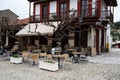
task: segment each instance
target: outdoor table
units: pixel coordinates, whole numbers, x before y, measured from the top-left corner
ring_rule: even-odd
[[[76,49],[70,49],[72,48],[68,49],[66,50],[68,51],[74,51]]]
[[[80,56],[78,56],[82,54],[82,52],[75,52],[73,53],[74,57],[73,55],[73,59],[77,64],[78,62],[78,60]],[[77,57],[74,56],[77,55]],[[76,62],[75,60],[76,58]]]
[[[71,58],[73,56],[74,58],[73,51],[74,53],[75,49],[70,49],[72,48],[68,49],[67,50],[68,54]]]
[[[41,50],[39,49],[37,49],[32,52],[34,53],[38,53],[40,57],[40,54]]]
[[[38,50],[34,50],[33,52],[40,53],[41,50],[37,49]]]
[[[56,55],[57,53],[57,55],[61,53],[61,51],[60,50],[56,50],[55,53]]]
[[[56,55],[53,55],[54,58],[55,56],[58,60],[58,66],[60,69],[60,58],[63,56],[59,54]]]

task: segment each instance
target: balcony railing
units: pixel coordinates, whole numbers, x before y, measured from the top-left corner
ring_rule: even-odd
[[[30,22],[39,22],[40,20],[40,15],[36,15],[34,16],[30,16]]]
[[[91,16],[88,12],[87,10],[87,12],[83,12],[80,14],[79,15],[77,10],[73,10],[62,12],[58,14],[57,13],[57,12],[43,15],[38,14],[40,15],[38,15],[30,16],[30,22],[36,22],[49,21],[58,21],[65,18],[66,17],[76,17],[77,19],[78,16],[82,16],[83,18],[86,17],[96,17],[97,16],[98,17],[97,13],[99,12],[94,8],[93,7],[92,12]],[[106,12],[101,12],[104,13]],[[84,10],[83,9],[83,11],[84,11]]]
[[[46,14],[42,16],[40,14],[38,15],[30,16],[30,22],[36,22],[49,21],[57,21],[63,19],[67,16],[68,17],[74,17],[71,15],[74,15],[75,17],[79,16],[77,14],[77,10],[74,11],[76,12],[71,11],[67,12],[69,11],[63,12],[62,12],[59,14],[55,13],[57,12],[54,13]]]
[[[33,2],[37,1],[42,2],[49,1],[47,0],[29,0],[27,1]]]

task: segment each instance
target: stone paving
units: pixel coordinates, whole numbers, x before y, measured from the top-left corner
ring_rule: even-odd
[[[14,64],[10,63],[8,59],[4,59],[1,55],[0,58],[0,80],[120,80],[120,64],[114,64],[116,63],[120,63],[119,61],[115,62],[113,65],[112,62],[110,64],[102,63],[103,61],[100,63],[96,61],[95,57],[87,57],[89,58],[89,62],[72,63],[66,63],[63,68],[62,67],[59,71],[53,72],[39,69],[38,67],[38,63],[36,66],[32,66],[30,61],[26,61],[21,64]],[[116,60],[115,58],[120,58],[120,50],[118,49],[111,49],[113,50],[109,53],[102,54],[98,56],[95,56],[97,57],[101,56],[100,58],[114,58],[114,60]],[[105,61],[106,61],[110,59],[106,59]],[[94,60],[92,61],[90,61],[90,60]],[[113,63],[114,61],[112,59]],[[92,62],[95,61],[97,62]],[[97,59],[99,60],[99,58]]]
[[[104,53],[100,55],[98,55],[94,57],[88,57],[90,63],[91,62],[97,63],[110,64],[120,64],[120,49],[118,48],[115,48],[111,49],[112,50],[108,53]]]

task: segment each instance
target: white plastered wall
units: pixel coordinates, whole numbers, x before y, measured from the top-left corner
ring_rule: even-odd
[[[91,25],[90,24],[91,27],[89,31],[88,29],[88,43],[87,41],[88,45],[87,46],[91,47],[91,55],[94,56],[96,55],[96,32],[95,28]]]
[[[102,4],[101,9],[101,18],[106,18],[106,15],[107,17],[105,10],[106,10],[105,6],[106,8],[106,5],[104,1],[105,0],[102,0],[102,2],[101,6]]]
[[[109,49],[111,49],[112,39],[111,35],[110,34],[111,28],[109,24],[108,23],[107,28],[106,39],[106,43],[109,43]]]
[[[91,39],[90,37],[91,41],[91,52],[92,56],[95,56],[96,54],[96,32],[95,28],[92,27],[91,30]]]
[[[91,36],[91,30],[89,30],[88,33],[88,46],[92,46],[92,42],[90,41],[92,41]]]
[[[95,46],[96,44],[96,39],[95,35],[96,37],[96,32],[94,28],[92,26],[91,31],[91,47],[97,47]]]
[[[87,41],[88,45],[86,46],[97,47],[95,46],[96,44],[96,33],[95,28],[92,27],[94,26],[90,25],[91,27],[89,31],[88,29],[88,43]]]
[[[95,16],[95,12],[96,4],[96,0],[92,0],[92,15]]]

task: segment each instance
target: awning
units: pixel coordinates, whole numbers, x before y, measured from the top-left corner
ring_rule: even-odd
[[[40,35],[53,34],[54,27],[51,27],[51,26],[40,23],[30,23],[27,25],[17,33],[16,32],[16,36],[34,36],[37,35],[35,36]],[[56,22],[51,23],[57,28],[58,23]]]

